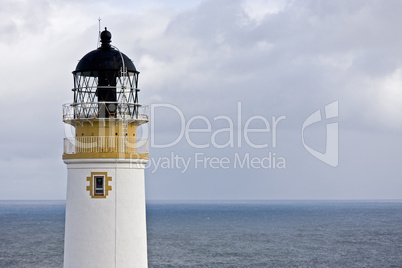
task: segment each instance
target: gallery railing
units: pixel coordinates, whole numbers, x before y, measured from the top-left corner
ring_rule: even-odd
[[[127,153],[148,154],[148,139],[138,139],[134,137],[120,136],[108,137],[110,136],[82,136],[78,137],[64,138],[64,154],[92,153]]]

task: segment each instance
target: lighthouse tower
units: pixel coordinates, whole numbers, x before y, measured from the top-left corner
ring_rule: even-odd
[[[137,127],[148,122],[148,107],[138,104],[138,79],[139,73],[130,59],[111,44],[111,33],[106,29],[100,34],[101,44],[99,48],[88,53],[79,61],[73,74],[74,81],[73,96],[73,103],[63,105],[63,121],[75,127],[75,138],[65,138],[63,160],[68,170],[66,211],[64,261],[64,268],[108,268],[147,267],[146,213],[145,208],[144,168],[149,158],[147,139],[137,138]]]

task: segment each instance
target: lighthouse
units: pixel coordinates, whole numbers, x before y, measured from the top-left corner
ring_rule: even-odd
[[[137,127],[148,122],[148,107],[138,103],[139,94],[138,83],[139,73],[131,60],[123,53],[111,44],[112,34],[106,29],[100,35],[100,47],[86,54],[79,62],[73,72],[74,86],[72,90],[73,102],[63,105],[63,122],[74,127],[76,136],[64,139],[63,161],[67,166],[67,188],[64,253],[64,268],[108,268],[147,267],[147,249],[144,168],[149,159],[147,138],[137,137]]]

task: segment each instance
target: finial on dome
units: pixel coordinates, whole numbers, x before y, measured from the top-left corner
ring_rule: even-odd
[[[112,35],[111,34],[107,29],[107,27],[105,27],[105,30],[101,32],[100,36],[102,45],[100,46],[103,48],[109,48],[111,47],[110,42],[111,44],[111,39]]]

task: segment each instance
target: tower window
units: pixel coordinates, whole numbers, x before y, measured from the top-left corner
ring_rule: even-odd
[[[112,181],[112,177],[107,175],[107,172],[91,172],[91,176],[90,176],[86,178],[89,183],[90,184],[86,186],[86,190],[90,193],[91,198],[107,198],[108,194],[112,190],[112,186],[108,184]]]
[[[94,176],[94,195],[97,196],[104,196],[105,192],[104,177],[105,176]]]

